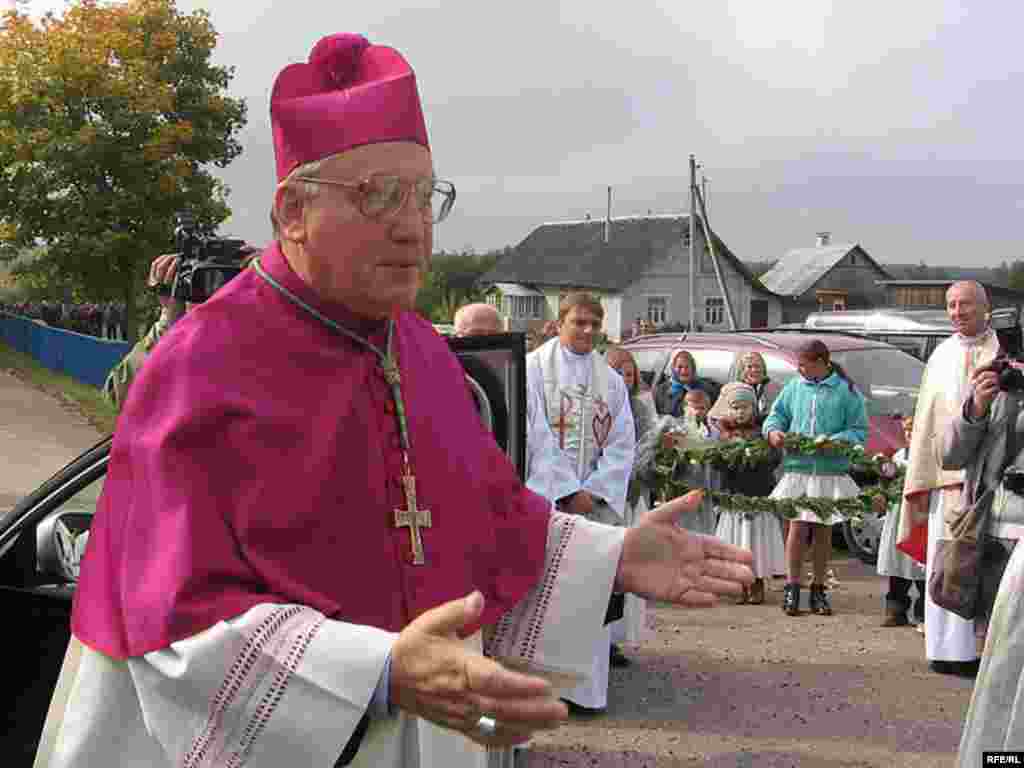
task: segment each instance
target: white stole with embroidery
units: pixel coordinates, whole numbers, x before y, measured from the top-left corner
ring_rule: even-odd
[[[562,355],[560,343],[556,338],[539,349],[538,361],[543,375],[544,397],[548,421],[558,440],[559,448],[576,458],[576,474],[582,482],[594,470],[611,433],[613,423],[608,403],[609,393],[609,368],[597,354],[590,354],[588,383],[579,383],[575,386],[567,386],[561,370],[560,359]]]
[[[600,355],[576,356],[562,350],[560,342],[556,337],[527,356],[528,410],[528,460],[527,487],[553,501],[584,489],[608,504],[599,511],[599,521],[620,524],[624,521],[626,495],[636,447],[635,429],[628,394],[620,376],[611,369]]]

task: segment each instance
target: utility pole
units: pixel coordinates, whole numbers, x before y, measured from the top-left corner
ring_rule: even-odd
[[[609,243],[610,239],[611,218],[612,212],[612,186],[607,186],[607,207],[604,231],[604,242],[605,244]]]
[[[695,157],[691,152],[689,156],[689,185],[690,201],[689,224],[689,302],[690,308],[689,331],[693,333],[696,329],[696,319],[697,315],[696,304],[696,277],[697,273],[695,256],[696,252],[696,164]]]

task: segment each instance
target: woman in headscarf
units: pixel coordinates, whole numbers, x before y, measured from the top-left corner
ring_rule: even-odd
[[[670,366],[670,376],[659,382],[655,392],[655,406],[658,414],[683,418],[685,411],[685,396],[690,391],[696,389],[706,392],[713,405],[718,393],[718,386],[708,380],[699,378],[696,362],[692,354],[684,349],[677,349],[672,352]]]
[[[639,372],[634,359],[630,352],[620,347],[611,347],[606,354],[606,360],[609,366],[621,375],[628,391],[635,429],[637,445],[625,506],[625,525],[630,526],[637,524],[641,515],[648,510],[655,479],[655,461],[658,433],[653,401],[650,392],[641,392]],[[646,626],[646,600],[627,593],[625,598],[623,619],[609,624],[612,637],[611,664],[620,668],[630,663],[618,646],[619,643],[641,644],[648,639],[649,632]]]
[[[754,390],[754,415],[755,421],[759,426],[769,413],[770,405],[767,390],[770,380],[767,375],[766,363],[762,355],[754,350],[741,355],[738,359],[736,381],[749,385]]]
[[[785,571],[786,563],[783,537],[777,516],[767,513],[759,513],[744,509],[723,507],[719,510],[719,521],[715,535],[723,540],[752,551],[755,581],[749,591],[745,588],[739,603],[762,604],[765,598],[765,578]],[[722,441],[756,439],[759,435],[759,426],[755,421],[755,389],[743,382],[731,382],[724,387],[708,417],[716,424]],[[775,484],[774,471],[780,457],[774,457],[772,462],[754,467],[737,467],[719,471],[723,491],[750,497],[770,496]]]

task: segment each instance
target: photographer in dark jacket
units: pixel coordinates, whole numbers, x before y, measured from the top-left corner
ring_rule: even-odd
[[[131,350],[109,373],[104,386],[103,396],[116,410],[120,409],[132,381],[144,362],[146,357],[160,339],[176,321],[186,313],[192,306],[181,299],[162,293],[159,298],[162,308],[159,317],[149,330],[135,345]],[[159,256],[152,262],[147,283],[151,289],[173,285],[181,261],[180,254],[172,253]],[[251,261],[259,252],[257,248],[247,247],[241,253],[243,260],[242,264],[247,267]]]
[[[943,467],[949,470],[966,469],[963,503],[955,515],[946,515],[947,535],[976,541],[986,554],[979,564],[979,619],[989,619],[985,646],[961,741],[957,766],[961,768],[975,767],[982,751],[1024,744],[1024,712],[1017,704],[1024,695],[1024,649],[1021,645],[1024,630],[1024,548],[1015,546],[1024,531],[1024,426],[1024,364],[1000,358],[974,374],[972,391],[944,436]],[[993,604],[989,608],[994,583],[999,583]],[[1008,556],[1009,560],[1000,578],[999,571]]]

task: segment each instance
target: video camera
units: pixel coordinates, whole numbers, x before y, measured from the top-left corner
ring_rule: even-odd
[[[1013,364],[1024,365],[1024,359],[1014,356],[1001,354],[987,365],[980,369],[975,374],[990,371],[997,374],[999,378],[999,387],[1001,392],[1024,392],[1024,372]]]
[[[191,214],[181,213],[175,216],[175,251],[181,255],[174,282],[171,286],[163,285],[157,286],[158,293],[189,303],[202,303],[243,270],[243,260],[252,250],[244,240],[211,236],[200,229]]]

